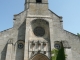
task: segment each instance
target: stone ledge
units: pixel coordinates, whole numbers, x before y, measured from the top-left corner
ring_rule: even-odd
[[[13,28],[13,27],[2,31],[0,31],[0,33],[7,31]]]
[[[63,30],[66,32],[78,37],[79,36],[66,30]]]
[[[59,16],[55,13],[49,9],[48,10],[58,17],[62,19],[64,17],[60,16]]]

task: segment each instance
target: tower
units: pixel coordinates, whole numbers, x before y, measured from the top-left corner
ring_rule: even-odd
[[[49,13],[50,13],[48,10],[48,0],[27,0],[25,4],[25,10],[27,7],[27,13],[26,18],[27,16],[26,21],[26,36],[27,36],[29,37],[25,37],[25,46],[28,46],[24,48],[27,49],[27,47],[29,47],[29,51],[25,50],[25,54],[24,59],[26,60],[27,55],[26,55],[28,52],[29,56],[28,54],[29,59],[34,59],[32,60],[37,59],[41,59],[39,58],[41,55],[41,58],[43,54],[44,57],[42,58],[49,60],[51,57],[51,49],[50,45],[51,47],[50,40],[50,33],[49,24],[51,20],[50,17]]]

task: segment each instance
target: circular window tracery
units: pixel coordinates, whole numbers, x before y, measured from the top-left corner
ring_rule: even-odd
[[[35,35],[40,37],[44,36],[45,32],[44,28],[39,26],[34,29],[34,33]]]
[[[61,49],[60,44],[56,44],[53,46],[57,49],[60,49],[60,47]]]
[[[22,49],[24,47],[23,43],[19,43],[18,46],[19,49]]]
[[[57,49],[61,49],[61,42],[57,41],[54,43],[54,47]]]

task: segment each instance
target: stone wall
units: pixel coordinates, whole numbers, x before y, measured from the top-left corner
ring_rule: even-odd
[[[16,50],[14,53],[14,51],[17,47],[14,45],[16,44],[18,40],[23,40],[24,42],[25,38],[25,20],[24,22],[26,15],[26,11],[24,11],[16,15],[14,15],[14,24],[12,28],[5,30],[0,32],[0,60],[5,60],[6,56],[7,44],[8,40],[12,39],[13,41],[13,48],[14,46],[13,54],[17,53],[16,52]],[[12,58],[15,58],[16,54],[15,56]]]
[[[80,60],[80,38],[76,35],[72,33],[65,30],[64,29],[64,33],[67,35],[65,35],[66,41],[68,41],[70,45],[72,50],[73,58],[75,60]]]
[[[28,44],[27,39],[28,41],[30,37],[28,37],[28,35],[29,31],[28,33],[29,30],[27,29],[30,29],[30,25],[29,23],[32,21],[38,18],[41,19],[43,19],[49,22],[50,35],[51,49],[55,48],[54,47],[54,41],[60,41],[64,40],[68,41],[70,45],[72,50],[73,58],[76,58],[76,60],[80,60],[80,46],[79,48],[80,44],[80,38],[76,35],[63,29],[62,17],[61,17],[57,15],[53,12],[49,10],[46,11],[48,11],[47,15],[48,13],[50,14],[43,17],[43,15],[39,15],[37,16],[36,14],[34,17],[28,15],[28,19],[27,16],[27,11],[26,10],[16,15],[14,15],[14,23],[13,28],[0,32],[0,60],[5,60],[6,52],[7,48],[7,44],[8,40],[13,39],[14,51],[16,52],[13,52],[14,56],[13,55],[14,58],[13,59],[17,58],[16,59],[19,57],[19,54],[17,54],[17,51],[19,51],[17,48],[17,44],[15,47],[15,43],[16,44],[18,40],[25,41],[27,42],[25,43]],[[26,49],[25,50],[27,49],[28,51],[28,47],[26,44]],[[25,54],[25,58],[27,55],[26,54],[27,52]],[[27,26],[28,24],[29,24],[29,26]],[[40,16],[41,17],[37,17],[39,16]],[[25,37],[26,34],[26,39]],[[25,32],[26,30],[27,32]],[[22,53],[24,53],[23,51]],[[26,60],[26,58],[24,59]],[[47,16],[49,17],[46,17]]]
[[[1,32],[0,33],[0,60],[5,60],[7,47],[7,43],[10,38],[12,38],[13,33],[12,32],[12,28]]]
[[[73,58],[74,60],[76,59],[76,60],[80,60],[80,47],[79,46],[80,46],[80,37],[75,34],[72,33],[63,29],[63,22],[62,22],[62,19],[57,15],[55,13],[51,11],[51,15],[53,20],[52,24],[53,23],[53,41],[50,42],[52,43],[51,49],[53,49],[54,48],[54,41],[64,41],[65,40],[65,41],[68,41],[71,47],[72,50]],[[76,54],[78,54],[77,56]],[[74,58],[75,58],[75,59]]]

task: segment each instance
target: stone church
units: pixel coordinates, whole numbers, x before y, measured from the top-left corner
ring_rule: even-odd
[[[14,21],[13,27],[11,28],[0,32],[0,60],[52,60],[52,56],[56,55],[51,53],[51,51],[55,49],[61,50],[59,49],[64,48],[64,53],[65,51],[66,56],[65,60],[80,60],[80,37],[70,32],[63,29],[63,21],[61,16],[59,16],[50,10],[48,6],[48,0],[25,0],[25,6],[24,11],[23,11],[18,14],[14,15],[13,21]]]

